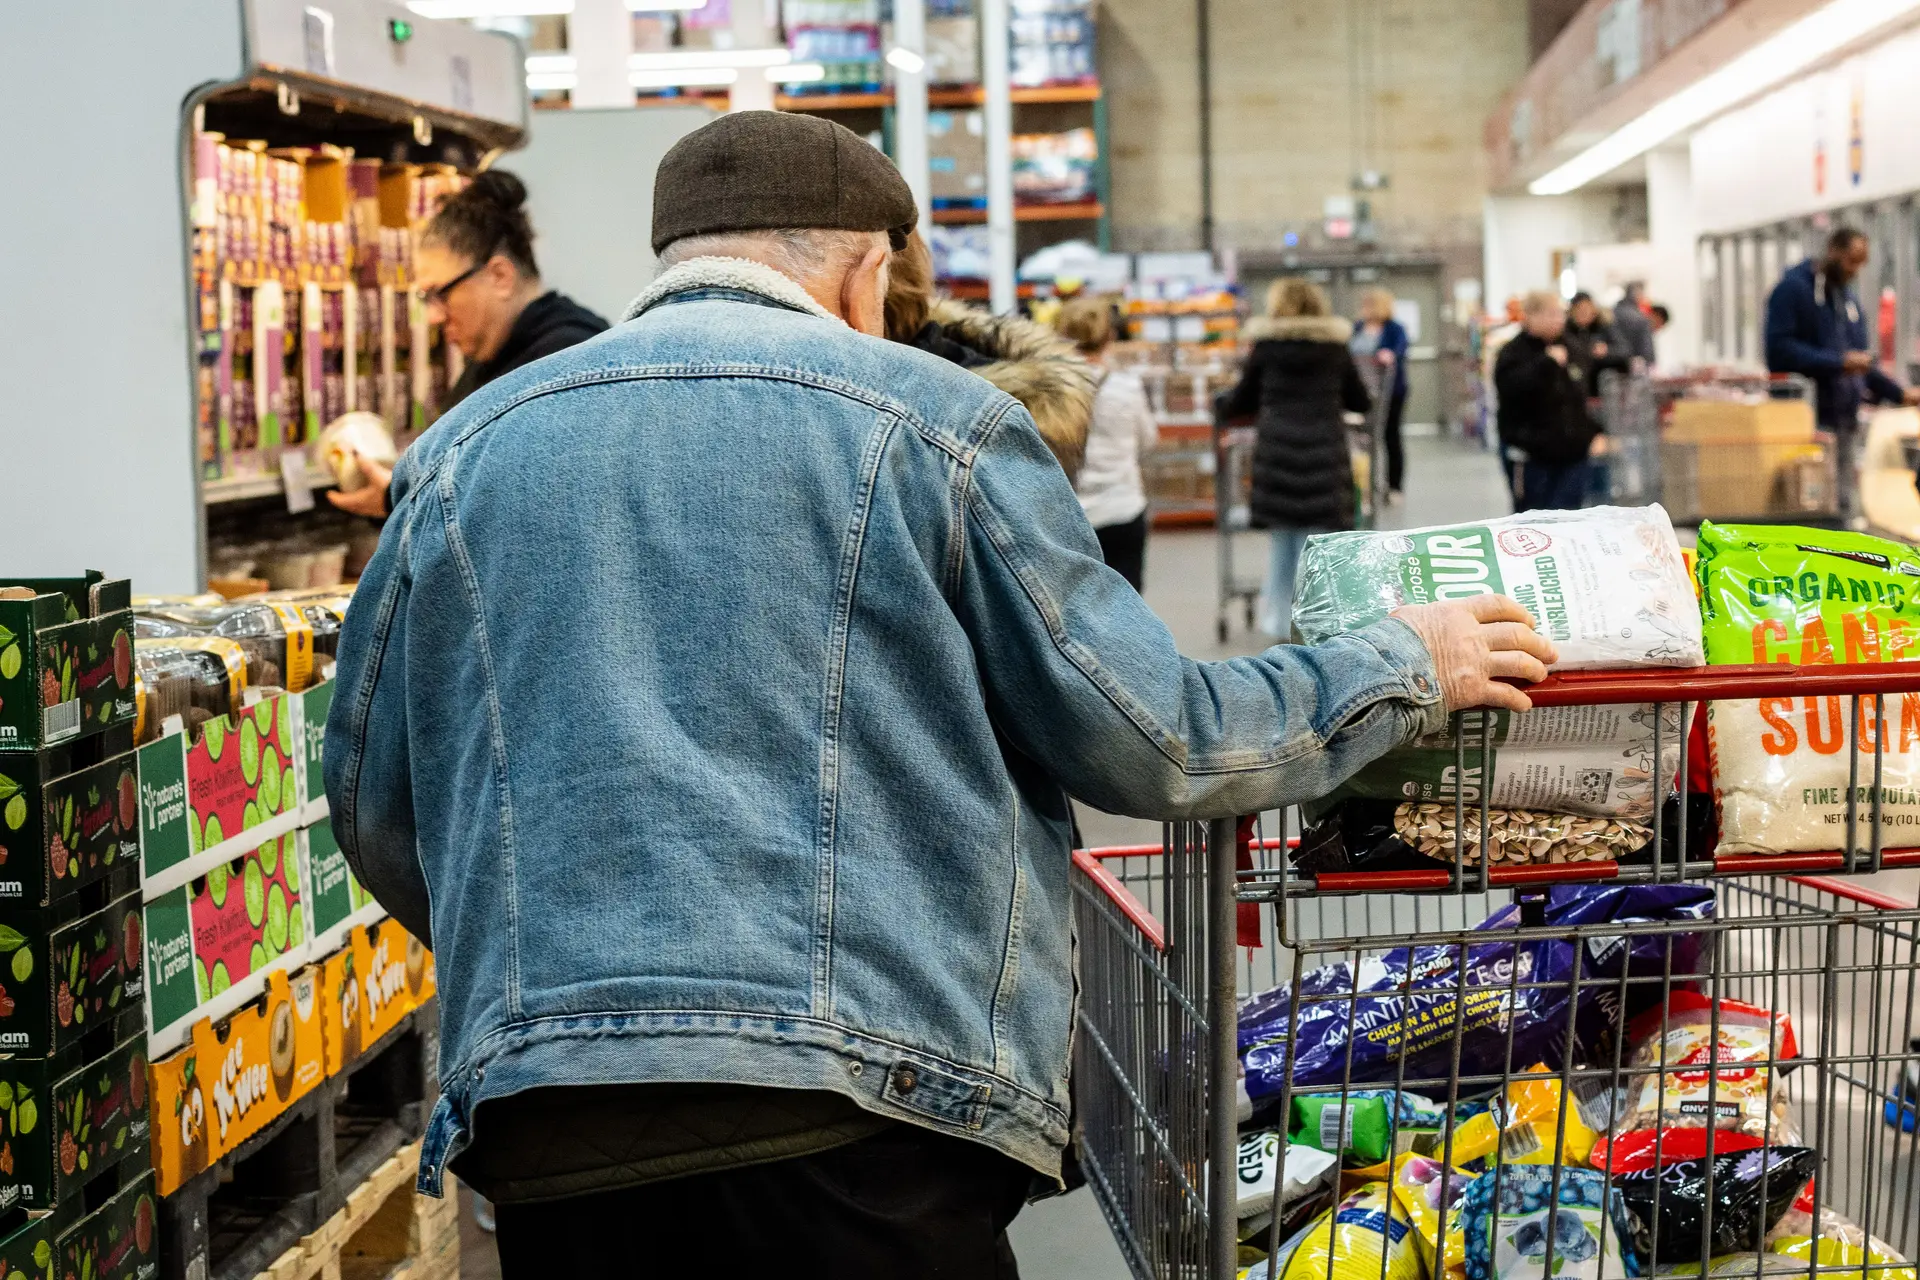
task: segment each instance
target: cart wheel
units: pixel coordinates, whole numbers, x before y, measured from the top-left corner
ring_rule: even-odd
[[[1226,644],[1229,638],[1229,625],[1224,617],[1217,618],[1216,627],[1217,637],[1220,644]]]

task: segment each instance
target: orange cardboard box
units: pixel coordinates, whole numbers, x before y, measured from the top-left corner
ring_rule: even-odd
[[[392,1030],[436,991],[433,956],[396,921],[388,918],[370,926],[354,926],[347,945],[320,962],[327,1075],[336,1074],[355,1061],[364,1050]]]
[[[264,999],[237,1012],[218,1029],[205,1019],[193,1025],[190,1042],[171,1056],[151,1065],[152,1153],[161,1195],[168,1194],[233,1150],[321,1083],[326,1074],[321,974],[310,965],[293,973],[272,972]]]

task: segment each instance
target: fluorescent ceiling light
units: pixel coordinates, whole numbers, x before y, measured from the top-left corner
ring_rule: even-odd
[[[436,19],[480,19],[571,14],[575,8],[575,0],[407,0],[407,8],[419,16]]]
[[[648,71],[699,68],[742,68],[780,66],[792,62],[791,52],[784,48],[722,49],[637,53],[630,55],[628,67],[635,71]]]
[[[898,70],[909,75],[918,74],[924,70],[927,61],[922,55],[902,47],[896,46],[887,53],[885,61]]]
[[[738,68],[696,68],[636,70],[629,72],[628,81],[635,88],[728,86],[734,83],[740,78]]]
[[[525,71],[530,74],[572,73],[577,71],[577,60],[573,55],[563,54],[538,54],[525,57]]]
[[[1837,51],[1893,21],[1920,10],[1920,0],[1835,0],[1787,27],[1662,102],[1591,147],[1531,183],[1528,189],[1534,195],[1558,195],[1571,192],[1747,99],[1775,87]]]
[[[778,84],[789,84],[821,81],[825,76],[825,68],[823,64],[815,62],[808,62],[766,68],[763,73],[768,81]]]
[[[706,6],[708,0],[626,0],[626,8],[631,12],[639,13],[648,12],[700,10]]]
[[[526,76],[526,87],[531,92],[556,91],[571,91],[577,88],[578,77],[575,72],[552,72],[530,73]]]

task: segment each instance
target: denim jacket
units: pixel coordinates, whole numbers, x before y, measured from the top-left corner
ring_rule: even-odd
[[[396,473],[394,509],[343,629],[324,769],[337,835],[364,886],[436,950],[441,1008],[440,1096],[422,1152],[420,1188],[437,1195],[445,1162],[468,1144],[478,1103],[538,1086],[704,1080],[840,1092],[873,1112],[979,1141],[1051,1175],[1068,1134],[1068,1057],[1073,1024],[1068,793],[1108,811],[1159,819],[1252,812],[1317,795],[1444,715],[1429,656],[1411,630],[1392,619],[1324,645],[1205,664],[1181,658],[1166,627],[1103,561],[1069,483],[1018,402],[939,357],[852,332],[777,273],[726,259],[697,259],[666,272],[622,325],[481,388],[409,449]]]

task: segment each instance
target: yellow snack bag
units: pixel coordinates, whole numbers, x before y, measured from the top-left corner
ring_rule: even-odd
[[[1298,1238],[1290,1254],[1282,1261],[1281,1280],[1421,1280],[1421,1266],[1406,1214],[1384,1183],[1372,1182],[1360,1188],[1314,1222]]]
[[[1393,1160],[1390,1183],[1394,1200],[1413,1223],[1424,1272],[1437,1280],[1465,1280],[1465,1244],[1462,1205],[1467,1188],[1476,1176],[1456,1168],[1449,1171],[1440,1161],[1409,1153]],[[1444,1268],[1434,1260],[1440,1253],[1444,1197]]]
[[[1519,1080],[1507,1085],[1503,1096],[1492,1099],[1488,1111],[1471,1117],[1456,1129],[1450,1155],[1456,1165],[1495,1159],[1509,1163],[1586,1165],[1599,1136],[1583,1117],[1577,1099],[1567,1099],[1562,1132],[1562,1081],[1556,1078]],[[1528,1068],[1528,1075],[1546,1075],[1550,1070],[1542,1062]]]

